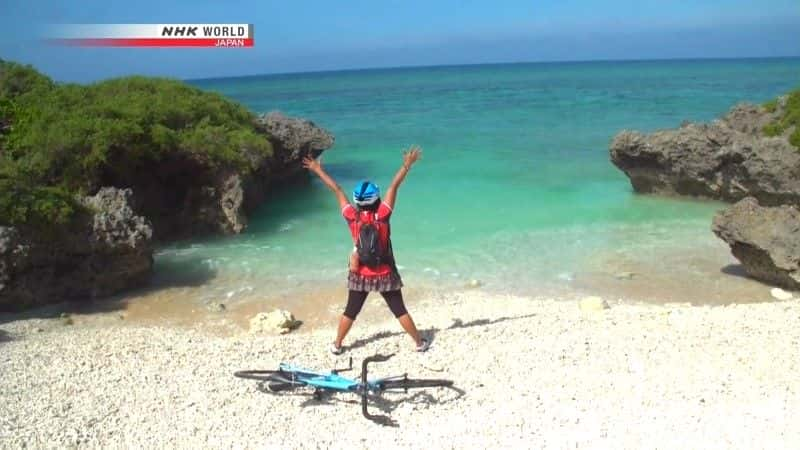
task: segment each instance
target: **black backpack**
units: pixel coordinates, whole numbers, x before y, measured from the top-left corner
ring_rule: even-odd
[[[387,223],[380,222],[374,219],[375,216],[371,214],[372,220],[366,221],[362,220],[362,214],[358,214],[358,236],[356,248],[360,265],[361,264],[372,268],[376,268],[380,265],[391,261],[388,250],[389,246],[388,242],[381,242],[380,227],[388,227]]]

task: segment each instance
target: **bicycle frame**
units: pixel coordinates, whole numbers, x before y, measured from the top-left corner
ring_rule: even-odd
[[[453,384],[452,380],[434,379],[409,379],[406,373],[400,376],[368,379],[368,367],[370,363],[388,361],[394,354],[385,355],[377,354],[364,359],[362,364],[360,377],[352,379],[342,376],[338,373],[353,369],[353,361],[350,357],[348,368],[336,369],[327,372],[313,370],[287,363],[280,363],[278,370],[241,370],[233,373],[236,377],[260,381],[269,391],[276,392],[293,389],[297,387],[306,386],[314,388],[314,397],[320,400],[324,392],[328,391],[353,393],[361,397],[362,414],[368,419],[383,425],[397,426],[395,422],[388,416],[370,414],[368,410],[368,398],[370,394],[378,396],[383,392],[391,390],[408,391],[412,389],[439,387],[447,387],[452,388]]]
[[[310,386],[322,389],[348,392],[357,391],[362,382],[339,375],[336,370],[325,372],[321,372],[312,370],[286,363],[281,363],[279,367],[281,371],[286,372],[291,375],[291,380],[300,382]],[[374,381],[369,384],[374,384]]]
[[[372,380],[368,379],[368,365],[373,362],[385,362],[395,354],[383,355],[378,354],[368,357],[363,360],[360,380],[352,379],[339,375],[340,371],[352,370],[352,357],[348,369],[335,369],[328,372],[321,372],[312,370],[286,363],[281,363],[279,367],[281,371],[290,375],[290,380],[304,384],[320,390],[329,390],[361,394],[362,413],[366,419],[376,421],[389,419],[380,415],[373,415],[368,412],[368,393],[381,393],[384,389],[383,383],[388,380],[407,378],[406,374],[400,376],[380,378]]]

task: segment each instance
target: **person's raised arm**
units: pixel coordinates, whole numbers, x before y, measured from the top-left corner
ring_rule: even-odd
[[[347,197],[341,188],[323,169],[319,160],[308,157],[304,157],[302,162],[303,167],[316,174],[322,181],[335,195],[339,204],[340,209],[344,208],[345,206],[350,204]]]
[[[413,145],[403,153],[403,163],[402,165],[395,175],[387,191],[384,201],[391,209],[394,209],[396,199],[397,191],[405,178],[412,165],[421,158],[421,150],[417,145]]]

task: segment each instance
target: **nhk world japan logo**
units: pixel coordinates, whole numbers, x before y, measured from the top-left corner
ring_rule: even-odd
[[[74,46],[99,47],[208,47],[227,48],[254,47],[253,24],[71,24],[69,25],[53,25],[47,29],[47,40],[56,44]]]

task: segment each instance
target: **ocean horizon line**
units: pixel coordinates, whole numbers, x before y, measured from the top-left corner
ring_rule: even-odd
[[[440,69],[490,66],[559,65],[610,63],[646,63],[669,62],[699,62],[730,61],[759,61],[800,59],[800,55],[785,55],[781,56],[752,56],[730,57],[709,57],[699,58],[687,57],[640,59],[597,59],[575,60],[523,61],[447,64],[413,65],[335,69],[329,69],[302,71],[274,72],[228,76],[189,78],[180,78],[186,82],[199,82],[223,80],[249,79],[294,76],[353,73],[427,69]]]

